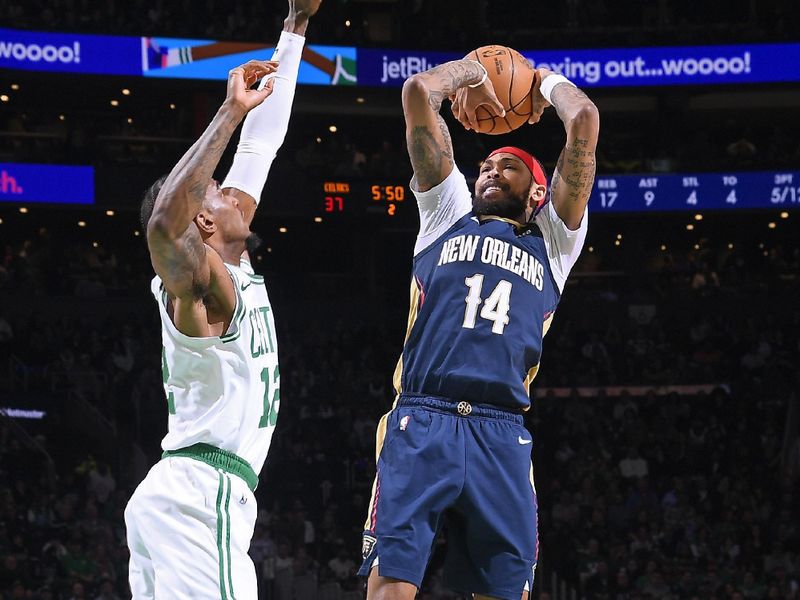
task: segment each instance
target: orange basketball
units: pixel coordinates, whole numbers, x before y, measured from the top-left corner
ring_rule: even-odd
[[[530,62],[514,49],[498,45],[490,45],[477,48],[464,58],[479,61],[486,69],[498,99],[503,105],[506,112],[505,117],[497,117],[484,107],[478,107],[476,114],[479,126],[478,132],[494,135],[508,133],[526,123],[532,112],[530,93],[534,81],[535,71]]]

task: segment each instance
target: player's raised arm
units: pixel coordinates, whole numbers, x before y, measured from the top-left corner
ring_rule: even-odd
[[[561,75],[555,74],[546,69],[538,69],[539,76],[532,91],[534,108],[547,106],[546,102],[553,105],[566,130],[567,140],[559,158],[551,180],[551,197],[555,211],[568,228],[574,230],[579,228],[593,185],[596,169],[595,153],[599,132],[599,113],[596,106],[583,92]],[[541,110],[535,110],[530,122],[536,122],[541,114]]]
[[[171,297],[188,300],[192,303],[201,302],[210,282],[209,264],[203,239],[195,220],[202,207],[209,187],[216,187],[212,174],[233,132],[250,109],[259,104],[272,92],[271,83],[259,92],[248,89],[258,78],[275,71],[277,64],[265,61],[252,61],[229,72],[226,99],[205,131],[170,172],[160,190],[147,226],[147,240],[153,266]]]
[[[318,11],[322,0],[289,0],[289,9],[280,38],[272,58],[281,64],[272,78],[274,87],[269,99],[249,113],[243,124],[240,138],[231,168],[222,185],[224,191],[235,196],[239,201],[247,224],[252,223],[269,172],[278,150],[283,144],[288,128],[305,41],[305,34],[309,20]],[[266,80],[261,80],[259,89],[266,84]]]
[[[473,60],[455,60],[438,66],[409,78],[403,84],[402,99],[406,128],[407,147],[414,172],[413,186],[420,192],[427,191],[447,178],[454,166],[452,141],[446,123],[439,113],[444,100],[455,94],[459,89],[469,85],[481,85],[491,86],[483,66]],[[491,107],[497,115],[503,113],[503,108],[494,98],[496,104]]]

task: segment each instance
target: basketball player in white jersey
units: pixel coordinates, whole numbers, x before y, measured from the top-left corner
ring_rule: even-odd
[[[253,493],[270,445],[280,404],[280,379],[274,321],[263,279],[252,272],[246,250],[251,224],[270,166],[287,130],[308,19],[315,14],[322,0],[289,0],[289,13],[272,61],[252,61],[229,72],[226,99],[204,133],[167,176],[156,182],[142,202],[142,220],[155,274],[150,288],[158,304],[162,327],[162,369],[169,416],[167,434],[162,442],[163,456],[137,488],[125,511],[130,560],[129,577],[133,599],[219,599],[256,600],[257,592],[256,572],[247,554],[258,511]],[[247,114],[233,165],[222,186],[211,178],[227,143]],[[258,89],[249,89],[261,78]]]

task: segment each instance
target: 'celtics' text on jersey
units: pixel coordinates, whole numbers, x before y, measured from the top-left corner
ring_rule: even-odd
[[[235,454],[247,461],[258,474],[266,458],[276,423],[280,402],[280,377],[274,319],[263,278],[254,274],[244,260],[240,266],[226,265],[236,289],[237,304],[228,332],[218,337],[197,338],[186,336],[177,330],[167,311],[167,295],[160,279],[155,276],[150,288],[158,303],[162,326],[162,371],[169,415],[168,432],[162,441],[163,450],[177,450],[198,443],[209,444]]]

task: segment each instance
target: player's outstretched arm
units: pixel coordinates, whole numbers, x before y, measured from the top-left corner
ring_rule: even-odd
[[[553,174],[551,184],[552,202],[556,212],[569,229],[575,230],[579,228],[593,185],[596,169],[595,152],[599,134],[599,113],[594,103],[579,89],[566,79],[545,69],[538,69],[539,76],[532,91],[534,107],[542,107],[552,104],[565,127],[567,139]],[[542,110],[535,110],[530,122],[537,122]]]
[[[289,0],[289,8],[280,39],[271,60],[280,62],[280,66],[272,78],[274,87],[273,92],[263,104],[250,112],[244,122],[233,164],[222,185],[224,192],[235,196],[239,201],[247,224],[252,223],[269,171],[279,149],[283,144],[288,128],[304,46],[305,34],[309,20],[318,10],[322,0]],[[259,89],[266,84],[266,80],[262,80]]]
[[[444,100],[454,95],[458,89],[485,81],[486,71],[478,62],[470,60],[458,60],[448,62],[411,77],[405,81],[402,92],[402,99],[406,128],[407,147],[414,172],[414,185],[418,191],[426,191],[442,182],[452,171],[454,164],[452,142],[446,123],[439,113]]]
[[[322,0],[288,0],[289,7],[288,14],[284,22],[284,26],[283,31],[293,33],[304,37],[306,30],[309,19],[315,15],[320,7]]]
[[[186,300],[185,309],[191,313],[191,306],[201,302],[210,285],[210,268],[205,245],[194,220],[201,209],[209,186],[214,184],[212,174],[231,136],[248,111],[262,102],[271,92],[271,84],[261,91],[248,90],[249,85],[277,68],[277,64],[264,61],[251,61],[245,65],[233,69],[229,74],[226,99],[205,131],[170,172],[159,193],[147,229],[147,240],[153,266],[172,298]],[[176,326],[178,321],[179,303],[176,303]],[[182,330],[187,335],[195,334]]]

